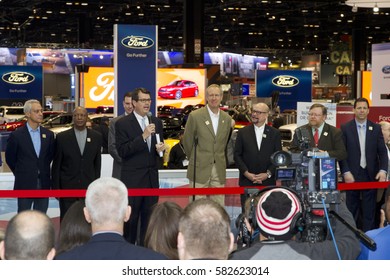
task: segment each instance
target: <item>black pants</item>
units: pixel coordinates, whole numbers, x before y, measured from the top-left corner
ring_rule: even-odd
[[[129,197],[129,204],[131,207],[131,215],[129,221],[125,223],[124,228],[124,236],[126,240],[133,244],[137,244],[138,245],[143,246],[146,232],[148,226],[150,215],[152,211],[152,207],[158,202],[158,196],[151,196],[143,197],[137,196],[139,197]],[[138,232],[138,225],[140,225],[140,228]]]
[[[18,206],[18,213],[25,210],[29,210],[31,209],[38,210],[44,213],[46,213],[48,208],[49,200],[48,198],[18,198],[17,202]]]

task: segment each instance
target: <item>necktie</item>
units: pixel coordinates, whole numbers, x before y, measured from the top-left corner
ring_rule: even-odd
[[[318,145],[319,137],[318,129],[316,128],[315,127],[315,131],[313,136],[316,147]]]
[[[149,136],[146,140],[148,146],[149,152],[151,148],[151,136]],[[143,128],[144,131],[146,127],[146,118],[145,116],[142,120]]]
[[[359,125],[359,140],[361,156],[360,161],[360,166],[363,168],[367,167],[366,166],[365,146],[365,126],[363,125]]]

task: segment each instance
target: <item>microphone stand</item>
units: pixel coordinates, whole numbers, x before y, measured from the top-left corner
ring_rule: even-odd
[[[364,232],[359,229],[356,228],[351,225],[337,213],[333,210],[331,210],[330,213],[331,214],[341,222],[350,230],[355,233],[356,237],[368,248],[373,251],[375,251],[377,247],[376,242],[375,244],[374,240],[367,236]]]
[[[197,150],[198,138],[195,137],[194,140],[194,160],[193,175],[194,173],[193,178],[193,189],[195,189],[196,179],[196,162]],[[193,201],[195,201],[195,194],[193,194]]]

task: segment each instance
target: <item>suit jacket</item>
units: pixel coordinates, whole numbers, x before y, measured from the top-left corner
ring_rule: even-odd
[[[339,161],[343,160],[347,158],[347,152],[343,140],[343,135],[340,129],[326,123],[325,123],[321,134],[319,139],[317,148],[321,150],[328,151],[329,157],[337,159]],[[312,132],[312,127],[308,124],[307,124],[296,129],[306,130],[308,131],[309,141],[310,148],[316,147],[315,144]],[[295,133],[293,138],[292,147],[298,147],[298,135],[299,134]]]
[[[155,148],[156,143],[156,135],[152,136],[151,148],[150,152],[146,141],[144,141],[142,135],[143,131],[136,117],[133,113],[119,119],[116,123],[115,127],[116,135],[116,145],[118,152],[122,159],[121,179],[128,188],[159,188],[158,172],[158,168],[162,167],[163,162],[163,158],[160,158]],[[156,132],[160,137],[160,141],[163,141],[163,130],[162,121],[152,115],[152,121],[156,127]]]
[[[7,164],[15,176],[14,188],[15,190],[26,189],[37,189],[38,175],[40,180],[42,189],[50,189],[52,185],[50,170],[50,165],[53,159],[55,147],[55,140],[54,133],[44,127],[40,127],[41,145],[39,157],[36,154],[31,137],[29,133],[27,125],[17,128],[17,130],[10,134],[6,148],[5,155]]]
[[[100,177],[101,167],[101,151],[102,139],[99,133],[91,129],[87,129],[87,137],[83,154],[81,154],[73,128],[57,134],[57,146],[52,168],[53,186],[58,189],[87,189],[88,185],[95,180]]]
[[[187,171],[187,178],[192,181],[194,181],[194,165],[196,165],[196,176],[195,181],[199,183],[206,183],[211,176],[211,166],[215,163],[218,176],[221,183],[224,184],[226,180],[226,148],[232,128],[231,129],[232,118],[225,112],[220,109],[220,112],[217,135],[215,135],[211,119],[207,107],[203,107],[191,113],[188,118],[183,139],[183,144],[186,155],[189,156],[189,165]],[[195,161],[195,152],[194,145],[195,139],[197,139],[196,152],[196,164]]]
[[[255,174],[264,173],[268,170],[270,170],[272,174],[275,174],[275,166],[272,164],[270,159],[272,154],[277,151],[281,151],[282,149],[280,131],[265,124],[261,145],[259,151],[257,144],[254,125],[252,124],[239,130],[237,136],[234,153],[234,158],[236,165],[240,172],[239,181],[239,186],[251,186],[255,184],[244,176],[244,172],[248,171]],[[264,181],[261,185],[272,185],[276,183],[273,175],[272,177]]]
[[[113,164],[112,177],[119,179],[120,179],[121,173],[121,166],[122,158],[119,156],[116,145],[115,130],[115,126],[117,121],[121,118],[125,116],[125,114],[116,117],[111,120],[109,125],[108,144],[108,150],[109,154],[113,157]]]
[[[365,149],[368,175],[371,181],[374,181],[377,173],[381,170],[388,171],[388,155],[380,125],[379,125],[367,120],[366,135],[366,144]],[[361,156],[359,140],[356,122],[357,121],[353,120],[342,125],[341,128],[343,134],[345,146],[347,147],[348,157],[340,163],[341,172],[343,173],[350,171],[356,178],[360,165],[360,156]]]
[[[109,233],[101,233],[93,235],[89,241],[85,244],[63,253],[56,256],[56,260],[167,260],[165,256],[154,251],[140,246],[136,246],[126,241],[122,236],[117,233]]]

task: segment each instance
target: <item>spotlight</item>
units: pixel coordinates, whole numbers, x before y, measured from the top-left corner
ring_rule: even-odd
[[[376,2],[375,5],[373,9],[373,13],[374,11],[375,13],[379,12],[379,8]]]
[[[358,10],[358,8],[355,3],[352,8],[352,12],[356,13]]]

